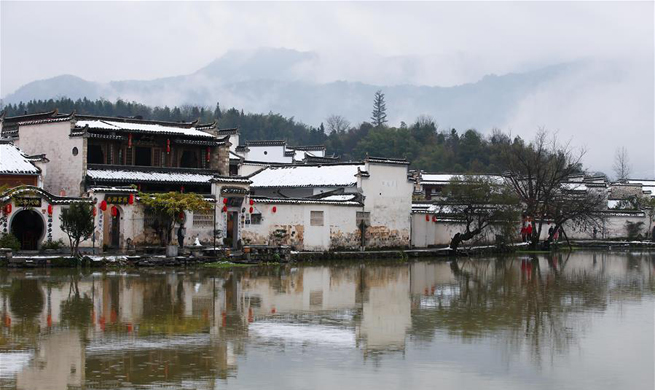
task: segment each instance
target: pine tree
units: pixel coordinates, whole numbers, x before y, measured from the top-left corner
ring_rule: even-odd
[[[375,127],[382,127],[387,123],[386,104],[384,99],[384,95],[380,89],[375,93],[374,102],[374,106],[371,119]]]

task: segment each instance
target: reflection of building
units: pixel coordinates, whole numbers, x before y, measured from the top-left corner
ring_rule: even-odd
[[[85,379],[85,350],[80,339],[79,333],[73,330],[60,330],[51,334],[43,336],[39,341],[36,349],[36,353],[30,365],[17,374],[16,383],[17,389],[26,390],[55,390],[64,389],[73,386],[78,388],[83,387]]]
[[[408,267],[373,267],[364,269],[365,291],[365,297],[362,309],[362,318],[357,330],[358,336],[362,338],[366,349],[372,351],[404,349],[406,333],[411,326],[410,276]]]

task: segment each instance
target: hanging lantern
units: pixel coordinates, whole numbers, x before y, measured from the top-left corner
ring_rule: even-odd
[[[227,198],[223,198],[223,204],[227,204],[228,203],[228,199]]]
[[[13,204],[9,203],[5,205],[4,210],[5,214],[10,214],[12,210],[12,205]]]
[[[206,154],[206,162],[209,163],[210,161],[210,151],[211,153],[210,147],[207,147]]]
[[[111,213],[112,217],[117,217],[118,213],[118,210],[116,206],[112,206],[111,209]]]
[[[227,212],[227,206],[223,206],[222,211],[223,212]]]
[[[437,216],[435,215],[432,217],[432,221],[436,223],[437,221]]]
[[[50,203],[47,208],[48,215],[50,215],[50,217],[53,213],[53,207]]]
[[[428,221],[430,221],[430,217],[427,213],[425,217],[426,221],[430,222]]]
[[[255,200],[251,199],[250,198],[249,203],[251,206],[254,205],[254,201]]]
[[[132,146],[132,133],[129,133],[128,136],[128,147],[131,148]]]
[[[103,202],[102,200],[100,204],[100,208],[103,212],[104,211],[107,209],[107,203],[104,199]]]
[[[251,213],[252,214],[254,210],[255,209],[251,206],[249,209],[249,213]]]
[[[185,213],[184,212],[180,212],[178,216],[179,220],[184,220],[185,216]]]
[[[130,194],[128,198],[128,204],[132,205],[134,202],[134,194]]]
[[[168,154],[170,154],[171,148],[170,143],[170,139],[167,139],[166,146],[167,155]]]
[[[180,188],[180,192],[183,193],[184,193],[184,186],[181,186]]]
[[[274,213],[276,213],[277,209],[276,206],[273,206],[272,211]]]
[[[95,217],[97,214],[97,208],[95,207],[93,207],[93,216]]]

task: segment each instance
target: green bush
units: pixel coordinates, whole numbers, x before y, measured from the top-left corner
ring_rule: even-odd
[[[62,239],[60,239],[56,241],[46,241],[46,242],[42,244],[41,249],[46,250],[50,249],[57,250],[61,249],[61,248],[65,247],[65,245]]]
[[[13,250],[13,251],[17,251],[20,250],[21,246],[20,242],[13,234],[9,233],[10,234],[3,234],[0,238],[0,248],[9,248]]]

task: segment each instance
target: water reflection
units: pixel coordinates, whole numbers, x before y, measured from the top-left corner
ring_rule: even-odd
[[[654,256],[647,254],[611,254],[598,252],[534,257],[478,258],[446,262],[418,262],[407,264],[345,264],[330,266],[297,266],[252,268],[218,272],[167,270],[93,273],[62,271],[0,271],[1,330],[0,339],[0,386],[24,389],[64,389],[68,387],[129,388],[145,386],[205,388],[246,387],[265,382],[269,387],[306,388],[295,383],[272,382],[264,376],[268,366],[310,379],[336,367],[351,374],[328,383],[351,379],[343,387],[361,387],[358,381],[384,388],[418,370],[417,378],[447,375],[457,379],[444,380],[446,384],[482,380],[479,375],[505,379],[503,386],[522,385],[521,374],[549,388],[568,370],[559,365],[576,353],[589,366],[597,361],[579,352],[589,350],[584,341],[616,320],[645,326],[645,349],[634,356],[652,369],[652,305],[655,289]],[[652,375],[632,376],[631,381],[652,387]],[[615,338],[635,336],[616,332]],[[389,362],[381,374],[378,368]],[[545,369],[558,375],[544,375]],[[569,384],[581,384],[567,377]],[[404,366],[408,371],[393,370]],[[294,369],[299,364],[304,372]]]

